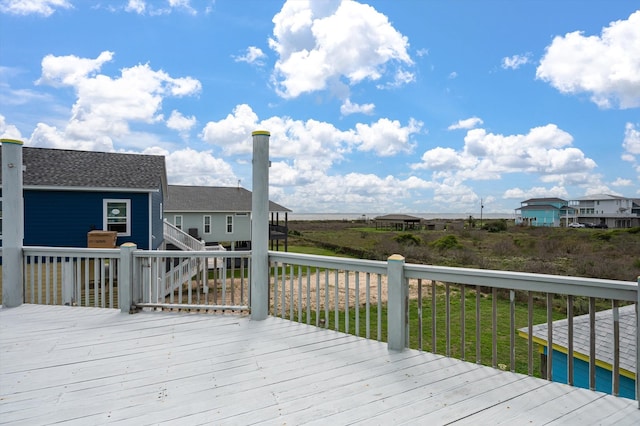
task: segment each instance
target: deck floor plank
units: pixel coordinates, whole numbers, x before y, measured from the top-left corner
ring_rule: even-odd
[[[384,343],[270,317],[264,321],[252,321],[244,315],[198,314],[146,311],[131,316],[112,309],[25,305],[17,308],[0,308],[0,424],[149,424],[444,424],[457,421],[462,424],[510,423],[603,424],[640,424],[637,402],[541,380],[415,350],[389,351]]]

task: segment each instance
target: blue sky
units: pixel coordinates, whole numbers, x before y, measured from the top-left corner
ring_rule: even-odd
[[[26,146],[158,154],[166,155],[169,184],[241,186],[251,189],[251,131],[270,130],[270,198],[297,212],[382,213],[479,213],[482,198],[485,213],[513,212],[523,200],[534,197],[576,198],[601,192],[640,199],[640,5],[633,1],[434,1],[192,0],[148,1],[0,0],[0,135],[23,140]]]

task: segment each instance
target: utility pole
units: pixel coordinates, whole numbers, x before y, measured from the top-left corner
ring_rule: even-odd
[[[483,204],[483,200],[481,197],[481,206],[480,223],[480,229],[482,229],[483,225],[483,210],[484,206]]]

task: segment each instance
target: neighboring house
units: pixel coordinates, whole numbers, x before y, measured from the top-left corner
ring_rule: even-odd
[[[220,187],[168,185],[168,195],[164,208],[164,216],[167,221],[195,238],[203,240],[207,246],[225,244],[232,249],[241,248],[249,248],[251,237],[251,226],[252,192],[240,187]],[[285,240],[286,247],[288,215],[289,209],[270,201],[269,210],[271,214],[270,235],[271,242]],[[280,223],[280,213],[284,213],[284,224]]]
[[[419,229],[422,222],[421,218],[408,215],[400,214],[388,214],[390,215],[379,216],[374,218],[376,229],[391,229],[398,230],[415,229]]]
[[[620,376],[620,384],[619,395],[628,398],[635,399],[636,361],[636,331],[635,304],[619,308],[619,325],[620,347],[619,354]],[[596,313],[595,337],[596,349],[596,390],[612,394],[612,375],[614,361],[613,310],[607,310]],[[573,355],[574,361],[574,385],[580,387],[589,388],[589,357],[590,349],[589,315],[582,315],[574,318]],[[552,322],[553,338],[552,369],[552,380],[556,382],[568,383],[568,320],[564,319]],[[541,360],[542,377],[546,377],[546,365],[548,350],[548,328],[546,323],[533,326],[533,341],[539,345]],[[523,328],[518,331],[521,337],[528,338],[528,328]]]
[[[574,209],[568,205],[568,201],[558,198],[533,198],[521,202],[521,207],[515,210],[516,215],[516,219],[515,223],[518,225],[544,227],[559,227],[563,218],[567,221],[574,215]]]
[[[610,228],[626,228],[640,226],[640,211],[639,200],[623,197],[605,194],[598,194],[578,198],[573,200],[569,201],[569,205],[575,209],[576,220],[582,223],[587,223],[597,225],[606,225]]]
[[[158,249],[163,243],[162,203],[166,192],[166,175],[165,160],[163,156],[23,147],[22,152],[24,169],[23,178],[24,210],[24,246],[87,247],[89,230],[108,230],[117,232],[116,245],[131,241],[142,249]]]

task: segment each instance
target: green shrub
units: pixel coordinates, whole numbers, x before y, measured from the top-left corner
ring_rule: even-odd
[[[484,224],[482,229],[486,230],[490,232],[497,232],[506,231],[507,229],[507,221],[504,219],[499,219],[501,220],[490,221],[485,224]]]
[[[413,245],[417,246],[421,244],[421,238],[410,233],[404,233],[396,236],[393,239],[400,244],[405,245],[409,245],[409,246]]]
[[[442,251],[452,249],[458,249],[463,247],[461,243],[460,243],[455,235],[450,234],[445,236],[430,243],[430,246]]]

